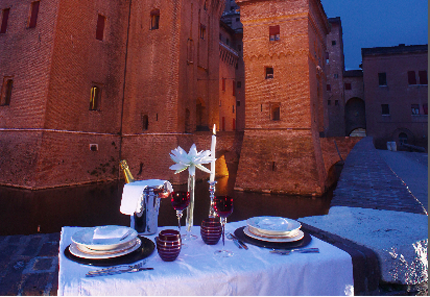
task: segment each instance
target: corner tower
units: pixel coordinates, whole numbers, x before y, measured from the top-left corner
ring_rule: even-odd
[[[245,95],[246,99],[245,116],[245,131],[236,183],[236,189],[264,192],[284,193],[306,195],[322,195],[328,187],[327,176],[319,138],[325,136],[327,121],[323,108],[326,80],[324,70],[325,66],[326,36],[329,30],[327,18],[319,0],[235,0],[240,7],[241,21],[243,25],[243,52],[245,67]]]

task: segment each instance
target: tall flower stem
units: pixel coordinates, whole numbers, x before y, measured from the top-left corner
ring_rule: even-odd
[[[197,239],[197,236],[193,235],[191,232],[193,224],[194,207],[195,191],[195,176],[193,175],[189,175],[188,180],[188,191],[190,195],[190,202],[187,209],[186,225],[187,223],[186,229],[187,233],[184,239],[185,240],[190,240]]]

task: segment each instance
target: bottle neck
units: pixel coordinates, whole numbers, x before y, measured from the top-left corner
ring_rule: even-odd
[[[120,162],[120,166],[123,171],[125,178],[125,182],[128,183],[134,182],[135,180],[133,176],[130,171],[129,167],[125,159]]]

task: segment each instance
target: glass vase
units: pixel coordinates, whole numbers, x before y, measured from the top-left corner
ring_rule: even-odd
[[[190,195],[190,200],[189,204],[187,208],[186,225],[186,233],[185,237],[182,238],[184,241],[197,239],[197,236],[192,234],[193,220],[194,210],[195,190],[195,176],[189,175],[188,180],[188,191]]]

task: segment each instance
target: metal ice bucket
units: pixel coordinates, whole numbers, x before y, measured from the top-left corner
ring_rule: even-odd
[[[165,198],[169,196],[172,188],[169,181],[157,180],[144,180],[139,182],[147,183],[146,189],[145,187],[139,201],[137,209],[134,215],[130,216],[130,227],[135,229],[140,235],[148,235],[157,233],[158,223],[158,217],[161,198]]]

